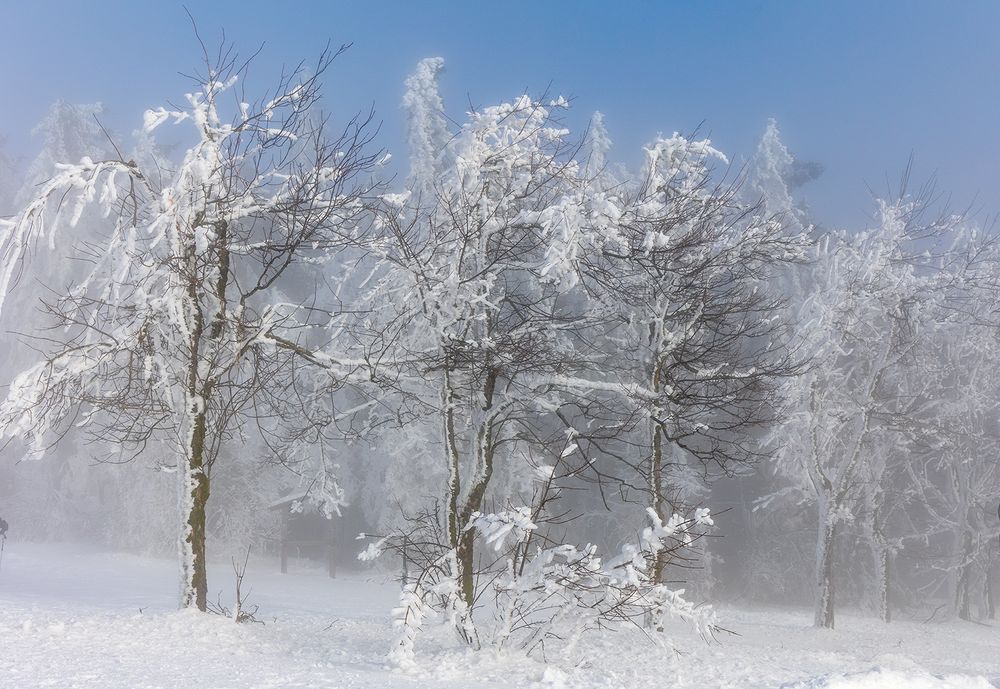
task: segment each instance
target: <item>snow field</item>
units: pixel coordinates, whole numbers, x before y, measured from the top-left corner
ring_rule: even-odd
[[[393,636],[389,616],[399,594],[395,583],[358,571],[330,581],[321,570],[298,562],[293,573],[281,576],[271,560],[252,561],[246,580],[265,624],[236,624],[223,617],[176,611],[175,564],[166,560],[97,551],[79,546],[8,543],[0,573],[0,689],[323,689],[378,688],[475,689],[526,688],[585,689],[642,687],[784,689],[990,689],[1000,686],[1000,628],[973,624],[898,622],[887,627],[871,618],[844,613],[834,631],[811,629],[809,611],[720,609],[722,625],[738,633],[707,643],[680,621],[666,629],[674,650],[652,644],[637,629],[591,634],[573,658],[550,658],[548,664],[516,655],[461,650],[449,630],[434,627],[418,639],[417,667],[406,673],[390,668],[385,657]],[[227,562],[210,567],[210,590],[226,604],[232,576]]]

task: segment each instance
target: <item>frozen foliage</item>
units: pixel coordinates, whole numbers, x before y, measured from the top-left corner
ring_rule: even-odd
[[[531,534],[537,529],[531,509],[524,507],[497,514],[474,514],[466,529],[476,529],[485,544],[501,555],[505,565],[492,580],[494,619],[491,625],[473,624],[470,610],[461,593],[457,552],[448,549],[403,586],[398,607],[392,612],[398,636],[388,656],[395,666],[413,668],[417,637],[430,619],[437,618],[458,630],[463,639],[477,644],[487,643],[499,650],[511,646],[531,655],[571,657],[585,632],[624,623],[646,622],[661,632],[668,617],[686,620],[707,637],[715,634],[717,622],[711,607],[695,605],[683,597],[684,590],[675,590],[654,580],[652,566],[658,552],[683,548],[699,535],[699,528],[713,524],[707,509],[699,509],[690,521],[675,515],[664,525],[650,508],[648,514],[650,525],[642,530],[636,543],[625,543],[617,555],[602,559],[596,545],[576,546],[569,544],[545,545],[545,539],[532,543]],[[405,538],[389,537],[373,542],[359,557],[368,561],[386,550],[401,552],[407,545]],[[513,542],[504,545],[508,535]]]
[[[444,105],[438,91],[438,78],[444,67],[444,60],[438,57],[425,59],[419,62],[415,71],[406,81],[406,92],[402,103],[407,112],[407,139],[410,155],[410,181],[417,193],[428,195],[433,194],[436,174],[440,168],[439,158],[443,154],[449,135],[444,114]]]
[[[546,645],[562,645],[562,653],[574,649],[584,631],[616,622],[628,622],[648,617],[652,627],[662,632],[664,617],[671,616],[690,622],[705,636],[714,634],[716,622],[712,608],[696,606],[683,598],[684,590],[673,590],[654,579],[652,565],[661,551],[689,544],[692,538],[691,529],[712,524],[707,510],[701,510],[690,523],[675,515],[665,526],[650,508],[648,515],[652,525],[643,529],[637,542],[623,545],[619,554],[605,560],[598,556],[596,546],[588,545],[580,548],[567,544],[531,551],[525,549],[508,560],[507,570],[494,584],[498,620],[493,643],[499,647],[512,642],[528,652],[544,651]]]
[[[606,128],[603,114],[598,111],[592,115],[586,136],[584,149],[585,163],[584,173],[587,178],[594,178],[604,172],[606,167],[608,154],[612,146],[612,141]]]
[[[390,650],[388,656],[391,663],[403,669],[413,668],[416,639],[424,624],[430,618],[440,616],[448,625],[454,627],[466,641],[478,640],[478,633],[471,621],[469,606],[459,593],[460,587],[458,562],[455,551],[448,551],[411,582],[405,583],[400,595],[399,606],[392,611],[393,624],[397,631],[397,637]]]
[[[537,529],[537,525],[531,521],[531,509],[522,506],[514,510],[507,510],[497,514],[483,514],[477,511],[472,514],[466,529],[473,529],[477,531],[486,543],[498,552],[504,549],[507,538],[511,537],[516,542],[524,542],[529,536],[531,531]]]
[[[772,118],[768,122],[765,132],[759,143],[752,162],[751,178],[751,189],[764,200],[767,210],[772,213],[783,213],[795,217],[795,207],[786,181],[792,169],[793,158],[781,140],[776,121]]]

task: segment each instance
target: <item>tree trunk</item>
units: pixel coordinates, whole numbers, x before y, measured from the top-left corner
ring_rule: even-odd
[[[994,597],[992,575],[992,564],[988,563],[985,568],[983,579],[983,612],[986,619],[992,620],[996,619],[996,606]]]
[[[836,528],[828,511],[821,508],[820,513],[820,523],[818,527],[818,534],[816,558],[816,577],[817,585],[814,622],[814,626],[832,629],[834,625],[833,547]]]
[[[652,507],[658,518],[665,523],[669,517],[666,513],[666,501],[663,494],[663,440],[661,430],[657,421],[652,420],[652,451],[650,473],[650,486],[652,493]],[[667,564],[668,555],[663,549],[656,553],[652,567],[652,580],[657,583],[663,583],[665,569]]]
[[[474,576],[474,547],[475,531],[471,529],[462,533],[456,553],[459,572],[459,581],[462,598],[471,609],[475,597]]]
[[[481,510],[492,475],[494,455],[493,418],[493,399],[498,373],[495,369],[488,370],[484,386],[484,411],[486,415],[477,431],[475,455],[478,469],[470,480],[467,497],[459,508],[459,494],[461,490],[459,455],[455,428],[450,375],[446,366],[445,373],[445,384],[443,393],[445,444],[450,473],[448,491],[447,522],[449,545],[454,550],[460,597],[467,607],[464,618],[459,621],[459,633],[472,645],[478,647],[478,639],[472,624],[472,610],[475,600],[475,529],[466,529],[474,513]]]
[[[654,407],[651,422],[651,453],[649,478],[653,510],[659,519],[665,523],[669,517],[667,513],[667,502],[664,495],[663,436],[663,430],[660,425],[660,420],[656,418],[661,412],[658,408]],[[668,554],[661,550],[655,554],[651,573],[653,582],[663,583],[665,570],[668,559]],[[652,390],[656,393],[661,393],[661,376],[662,362],[658,347],[653,356],[652,372],[650,382]],[[651,331],[651,338],[656,334]]]
[[[185,533],[181,545],[182,585],[181,608],[196,608],[201,611],[207,611],[206,529],[206,509],[210,487],[204,464],[206,425],[206,414],[203,408],[195,412],[188,460],[182,488],[182,503],[185,513]]]
[[[444,446],[449,474],[447,490],[447,502],[446,527],[449,546],[457,552],[461,535],[461,530],[459,510],[459,494],[461,490],[459,459],[455,430],[453,400],[449,375],[446,368],[442,398],[443,410],[442,415],[444,435]]]
[[[968,621],[972,619],[971,613],[972,555],[972,534],[968,530],[963,534],[961,560],[959,566],[958,575],[955,586],[955,610],[960,619]]]
[[[493,469],[493,456],[491,422],[487,422],[480,430],[479,436],[481,471],[476,482],[471,487],[465,505],[461,512],[461,525],[468,525],[474,513],[481,510]],[[464,600],[471,610],[475,599],[474,573],[476,529],[469,529],[461,532],[456,553],[462,594]]]
[[[183,534],[181,540],[181,607],[207,611],[206,530],[206,507],[209,496],[209,481],[206,462],[206,448],[208,401],[211,394],[211,385],[201,380],[200,370],[202,361],[201,347],[205,323],[199,298],[200,288],[196,242],[193,237],[184,254],[189,272],[185,276],[187,280],[187,295],[190,322],[186,401],[190,418],[190,438],[188,444],[186,465],[182,472],[181,500],[183,525]],[[224,272],[217,287],[224,302],[225,276]],[[205,214],[197,213],[193,225],[196,229],[201,224]]]
[[[986,566],[984,581],[984,598],[987,618],[991,620],[995,620],[997,615],[996,603],[994,593],[994,579],[993,574],[994,568],[992,562]]]
[[[885,623],[891,623],[891,608],[889,600],[891,554],[888,548],[884,546],[879,546],[877,552],[876,564],[878,580],[878,602],[880,619]]]

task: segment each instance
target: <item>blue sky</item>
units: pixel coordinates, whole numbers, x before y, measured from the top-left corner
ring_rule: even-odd
[[[519,2],[274,2],[187,2],[207,43],[216,43],[222,28],[245,54],[265,43],[256,73],[263,84],[277,66],[315,57],[327,41],[355,43],[326,79],[327,108],[346,115],[374,104],[383,125],[382,145],[402,156],[401,83],[419,58],[440,54],[448,63],[442,89],[451,114],[459,117],[471,101],[480,105],[547,88],[572,98],[580,123],[596,108],[604,112],[619,160],[638,161],[640,146],[659,132],[690,131],[698,127],[735,160],[750,154],[769,117],[777,118],[786,144],[798,158],[822,162],[827,172],[802,193],[825,223],[861,225],[871,209],[868,186],[884,190],[887,177],[895,181],[912,151],[918,180],[937,173],[940,190],[952,192],[957,206],[975,200],[984,211],[1000,212],[1000,39],[1000,2],[881,1],[877,2]],[[25,137],[53,100],[105,103],[108,123],[121,133],[136,127],[144,109],[179,100],[189,84],[178,73],[197,67],[199,49],[180,2],[0,1],[0,103],[0,131],[12,151],[25,155],[36,144]]]

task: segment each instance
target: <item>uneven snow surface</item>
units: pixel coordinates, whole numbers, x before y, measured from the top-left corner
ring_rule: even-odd
[[[264,625],[237,625],[221,617],[175,611],[175,571],[172,562],[76,547],[7,542],[0,572],[0,689],[205,689],[494,688],[551,687],[555,689],[626,688],[922,689],[993,689],[1000,686],[1000,628],[974,624],[898,622],[886,627],[871,619],[841,614],[837,631],[812,630],[808,611],[751,612],[721,609],[722,624],[739,634],[708,645],[679,622],[667,631],[677,653],[652,645],[636,630],[594,635],[570,658],[553,658],[549,665],[516,656],[463,652],[445,630],[433,630],[418,641],[418,669],[405,675],[386,666],[385,655],[392,636],[388,613],[396,601],[396,586],[359,573],[333,580],[299,562],[287,576],[278,575],[276,563],[260,558],[244,582],[252,586],[251,603],[259,604]],[[227,604],[232,573],[227,563],[210,569],[211,594]]]

